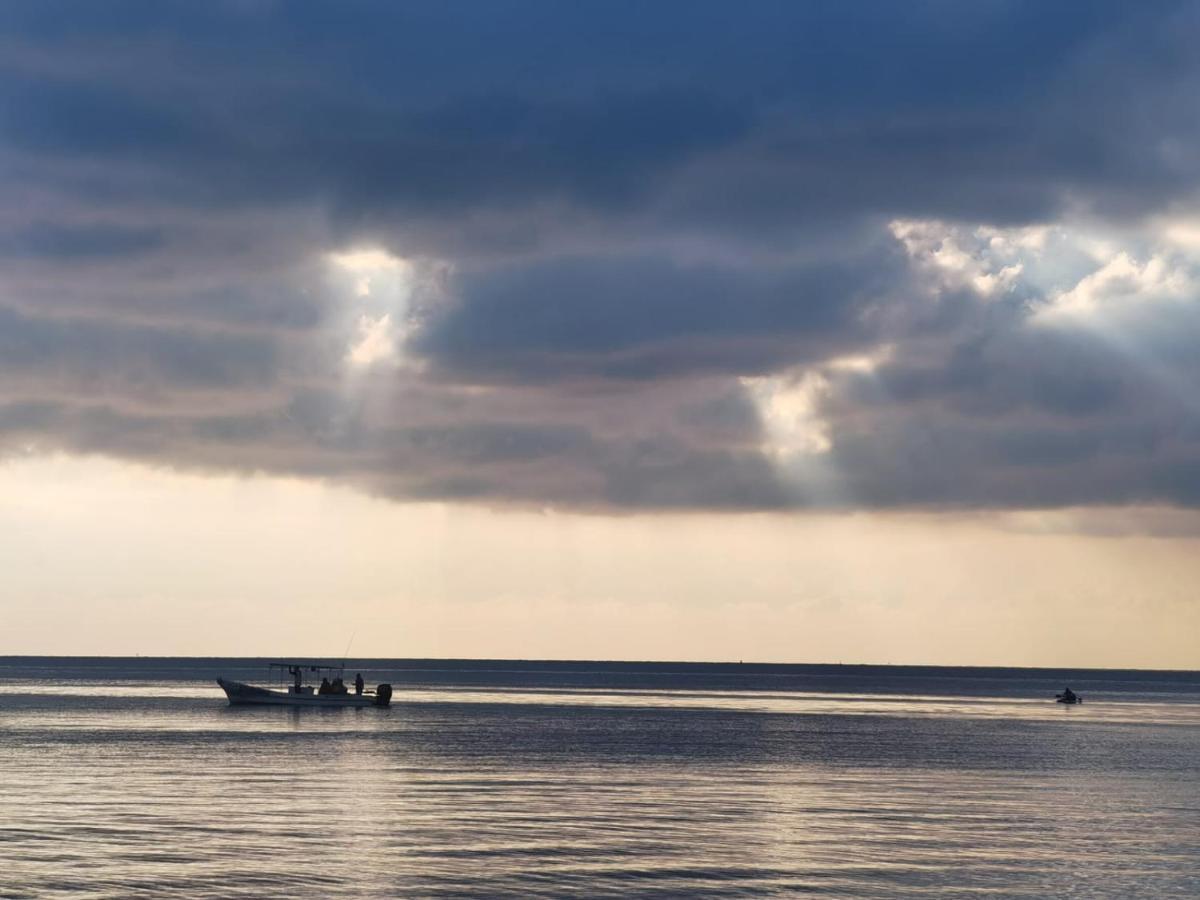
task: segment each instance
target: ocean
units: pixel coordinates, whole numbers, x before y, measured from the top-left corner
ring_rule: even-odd
[[[395,686],[391,709],[303,710],[229,707],[214,678],[266,681],[266,659],[0,658],[0,898],[744,897],[821,895],[831,897],[1192,897],[1200,895],[1200,673],[859,666],[410,660],[349,660],[346,672]],[[1067,684],[1084,697],[1081,707],[1055,705],[1053,695]]]

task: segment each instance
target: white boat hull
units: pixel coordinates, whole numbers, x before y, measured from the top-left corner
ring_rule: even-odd
[[[359,695],[350,693],[344,694],[295,693],[268,689],[218,677],[217,683],[225,692],[231,705],[259,705],[330,708],[361,707],[387,707],[390,703],[390,686],[385,693],[382,689],[378,693]]]

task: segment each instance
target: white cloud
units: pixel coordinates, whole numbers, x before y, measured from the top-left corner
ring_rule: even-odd
[[[1200,216],[1190,215],[1178,215],[1164,218],[1157,222],[1157,233],[1162,242],[1181,252],[1191,256],[1200,255]]]
[[[394,307],[406,304],[412,292],[415,278],[415,266],[410,261],[378,248],[359,248],[351,251],[328,253],[325,258],[331,269],[336,284],[347,297],[357,300],[372,299]]]
[[[1029,226],[1003,229],[990,226],[979,226],[974,232],[976,237],[987,242],[988,247],[995,253],[1003,255],[1012,255],[1019,251],[1038,253],[1044,250],[1052,229],[1048,226]]]
[[[390,315],[386,313],[377,319],[366,315],[360,316],[358,323],[358,338],[347,353],[347,362],[358,368],[365,368],[384,361],[393,361],[397,359],[396,339]]]
[[[828,425],[817,413],[820,397],[828,387],[828,382],[819,372],[809,371],[797,376],[764,376],[743,378],[742,383],[755,403],[764,427],[765,437],[764,452],[775,458],[828,453],[832,447]]]
[[[1159,225],[1157,243],[1085,223],[1003,229],[984,225],[973,229],[936,220],[894,220],[888,227],[918,268],[926,273],[935,293],[949,289],[970,289],[986,299],[1017,290],[1035,299],[1034,323],[1078,323],[1106,312],[1130,311],[1144,303],[1183,298],[1196,284],[1182,248],[1200,249],[1200,224],[1193,220],[1177,219]]]
[[[1119,251],[1096,270],[1082,277],[1070,289],[1053,294],[1048,302],[1037,311],[1035,318],[1045,321],[1092,316],[1106,310],[1118,310],[1148,301],[1181,297],[1193,283],[1187,270],[1171,264],[1163,255],[1153,255],[1142,264],[1126,251]]]
[[[934,276],[936,290],[969,288],[987,298],[1012,288],[1024,271],[1024,264],[1018,257],[1022,254],[1037,252],[1044,246],[1048,230],[1043,227],[1012,229],[998,229],[984,226],[971,230],[936,220],[893,220],[888,227],[917,265]]]
[[[327,253],[324,258],[329,268],[333,291],[351,310],[344,316],[337,316],[333,327],[341,333],[350,332],[345,358],[347,365],[360,370],[384,363],[399,363],[404,337],[411,330],[413,298],[418,286],[420,268],[414,262],[377,247],[362,247],[346,251]]]
[[[380,248],[363,248],[354,250],[327,254],[327,258],[335,265],[356,274],[368,274],[381,271],[397,271],[411,268],[406,261]]]

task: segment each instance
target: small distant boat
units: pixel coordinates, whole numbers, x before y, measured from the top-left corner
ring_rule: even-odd
[[[344,666],[293,662],[269,663],[270,679],[278,682],[278,688],[269,688],[218,677],[217,682],[227,695],[230,705],[259,705],[332,708],[357,707],[389,707],[393,689],[390,684],[381,683],[373,690],[363,688],[362,692],[347,690],[343,681]],[[305,682],[316,677],[321,677],[321,685],[317,688]],[[292,678],[292,684],[284,684],[284,673]]]
[[[1057,703],[1071,705],[1083,704],[1082,698],[1068,688],[1063,692],[1055,695]]]

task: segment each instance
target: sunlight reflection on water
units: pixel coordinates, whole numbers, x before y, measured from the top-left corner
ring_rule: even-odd
[[[1188,896],[1200,892],[1200,702],[1105,701],[1067,709],[1036,699],[751,691],[423,688],[398,691],[391,710],[229,709],[216,687],[199,681],[53,684],[10,679],[0,701],[0,897],[70,897],[721,896],[815,893],[880,897],[998,892],[1005,896]]]

